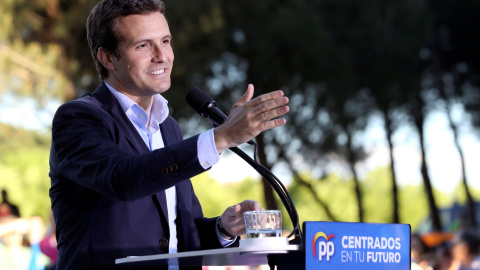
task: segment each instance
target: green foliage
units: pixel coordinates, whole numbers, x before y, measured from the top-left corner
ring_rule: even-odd
[[[49,139],[39,135],[34,132],[17,129],[1,124],[0,141],[0,189],[7,189],[9,201],[19,207],[21,215],[25,217],[36,215],[42,216],[46,220],[48,220],[50,205],[50,199],[48,193],[50,186],[50,180],[48,176],[49,168],[48,162],[50,146]]]
[[[467,203],[467,199],[465,191],[465,187],[462,182],[459,182],[456,186],[453,192],[453,196],[458,203],[464,205]],[[471,195],[475,201],[480,201],[480,189],[476,189],[471,185],[469,185],[469,190],[471,194]]]
[[[208,173],[204,173],[193,178],[192,179],[192,183],[196,194],[201,204],[205,216],[212,217],[221,215],[226,208],[247,199],[257,200],[263,204],[263,196],[261,183],[252,179],[246,179],[241,182],[222,184],[209,177]]]
[[[62,100],[68,100],[75,96],[74,84],[78,84],[77,89],[86,84],[93,83],[92,76],[95,72],[88,50],[85,37],[85,24],[89,9],[98,1],[92,0],[62,1],[51,0],[28,1],[23,0],[19,1],[0,1],[0,82],[0,95],[6,92],[17,95],[33,97],[41,105],[47,104],[48,100],[54,98]],[[84,69],[90,70],[89,74],[85,75]]]
[[[392,209],[393,205],[392,196],[392,189],[391,172],[388,167],[382,167],[368,173],[362,184],[364,195],[366,214],[366,222],[378,222],[385,223],[392,222]],[[405,185],[399,187],[399,214],[401,223],[407,223],[412,225],[412,230],[415,230],[419,224],[429,213],[427,200],[425,196],[425,191],[423,185]],[[452,204],[451,196],[434,189],[434,193],[438,206],[443,207]]]
[[[263,206],[262,184],[259,180],[247,179],[241,182],[222,184],[210,178],[207,172],[192,179],[195,191],[202,205],[205,215],[211,217],[219,215],[228,207],[246,199],[259,200]],[[391,175],[388,167],[382,167],[370,172],[361,183],[364,194],[365,222],[380,223],[391,223],[392,213]],[[358,222],[357,208],[353,186],[353,179],[343,179],[333,174],[323,179],[314,179],[306,173],[303,177],[314,183],[315,191],[328,205],[335,216],[339,217],[338,221],[351,222]],[[400,219],[402,223],[410,224],[414,232],[423,220],[429,215],[428,206],[423,185],[399,186]],[[309,191],[304,187],[293,182],[288,188],[297,209],[301,224],[305,221],[329,221],[324,209],[317,204]],[[440,207],[447,207],[453,203],[450,195],[435,190],[435,196]],[[292,226],[289,218],[283,206],[279,207],[283,212],[284,229],[291,230]]]
[[[333,174],[324,179],[318,180],[313,178],[307,174],[301,176],[315,184],[313,185],[317,194],[329,206],[332,213],[340,219],[339,221],[356,221],[357,208],[353,186],[354,185],[353,181],[346,181]],[[311,220],[328,220],[327,216],[324,212],[323,208],[316,204],[310,192],[304,187],[293,183],[290,189],[290,193],[299,213],[300,222]]]
[[[8,93],[20,96],[27,96],[35,98],[39,105],[43,105],[53,98],[64,98],[63,94],[67,92],[70,82],[65,75],[59,68],[59,63],[63,50],[58,44],[52,43],[44,43],[36,41],[28,41],[27,33],[38,24],[31,12],[31,6],[27,5],[19,11],[16,10],[18,3],[11,1],[3,1],[0,5],[0,82],[0,94]]]
[[[56,98],[63,98],[61,95],[65,90],[69,81],[61,71],[57,69],[58,64],[57,62],[62,52],[61,48],[57,45],[53,44],[48,44],[44,45],[37,42],[25,43],[18,39],[0,45],[0,79],[3,83],[0,87],[0,93],[13,93],[24,96],[35,97],[39,104],[46,103],[49,99]]]

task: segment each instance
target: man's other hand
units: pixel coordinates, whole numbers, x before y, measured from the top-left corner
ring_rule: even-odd
[[[266,210],[262,208],[259,202],[251,200],[246,200],[242,202],[233,206],[228,207],[221,216],[221,222],[223,227],[226,231],[232,235],[237,236],[241,235],[246,234],[244,215],[244,212],[249,211]]]

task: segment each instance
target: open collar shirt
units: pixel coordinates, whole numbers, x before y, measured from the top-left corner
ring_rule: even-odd
[[[150,150],[151,151],[164,147],[164,142],[161,134],[159,125],[169,116],[168,101],[159,94],[155,95],[150,114],[150,121],[147,126],[148,115],[143,108],[127,96],[113,88],[112,86],[105,82],[107,87],[119,102],[126,115],[130,120]],[[198,159],[201,166],[206,169],[216,164],[219,160],[219,156],[215,147],[213,129],[211,129],[200,134],[197,144],[198,152]],[[169,228],[170,233],[169,246],[169,253],[176,253],[178,240],[175,222],[177,215],[177,201],[176,197],[175,186],[165,190],[167,203]],[[234,242],[233,240],[226,240],[217,232],[217,236],[223,246],[227,246]]]

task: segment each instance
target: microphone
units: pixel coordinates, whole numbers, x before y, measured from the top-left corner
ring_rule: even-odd
[[[186,102],[198,113],[205,118],[209,118],[212,123],[214,127],[217,127],[224,123],[228,117],[218,108],[215,101],[209,96],[204,92],[198,88],[192,88],[187,94],[186,98]],[[255,143],[251,140],[246,143],[253,145]]]
[[[227,118],[227,116],[216,106],[216,102],[209,96],[198,88],[193,88],[187,93],[186,100],[189,105],[198,113],[202,116],[210,119],[214,127],[216,127],[224,123]]]

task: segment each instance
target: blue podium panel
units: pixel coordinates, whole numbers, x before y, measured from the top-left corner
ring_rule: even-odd
[[[410,225],[406,224],[387,224],[365,223],[331,222],[315,222],[304,222],[305,246],[305,270],[317,269],[328,270],[332,269],[339,270],[355,269],[360,270],[403,270],[410,269],[411,262],[410,245]]]

